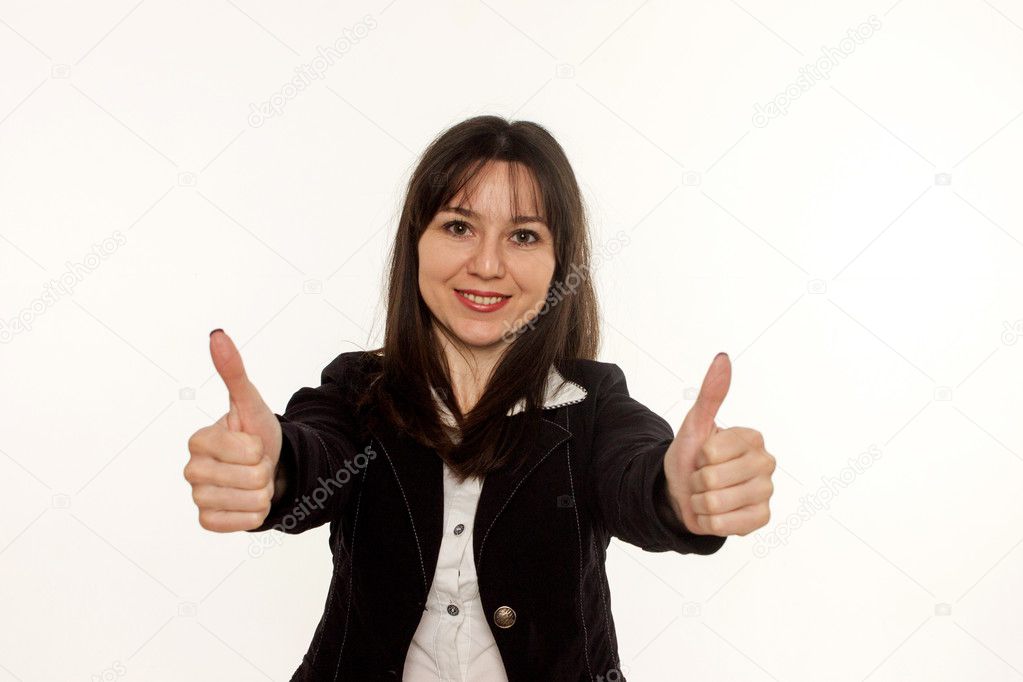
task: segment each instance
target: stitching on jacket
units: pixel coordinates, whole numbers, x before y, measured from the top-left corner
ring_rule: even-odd
[[[577,539],[579,554],[579,601],[580,617],[584,632],[584,651],[589,677],[592,681],[593,675],[590,661],[588,631],[586,626],[583,593],[583,563],[581,533],[578,511],[578,506],[575,493],[571,464],[570,442],[571,438],[566,443],[566,460],[568,467],[570,489],[573,501],[573,509],[577,534]],[[568,427],[568,410],[565,414],[566,429],[571,433]]]
[[[354,515],[352,533],[352,545],[349,555],[349,576],[344,628],[344,633],[338,654],[334,678],[335,682],[338,678],[344,647],[347,639],[349,616],[350,618],[351,602],[354,574],[354,556],[357,525],[358,517],[361,504],[362,493],[365,488],[365,480],[368,474],[369,466],[367,462],[367,466],[363,469],[362,480],[357,498],[356,507]]]
[[[618,489],[616,492],[617,524],[620,529],[622,526],[622,507],[621,503],[622,495],[622,487],[624,484],[624,477],[618,481]],[[631,458],[622,471],[627,471],[632,468],[639,458],[644,455],[644,451],[640,451]]]
[[[541,410],[542,409],[550,410],[559,408],[565,406],[576,404],[586,399],[585,388],[580,386],[580,389],[584,391],[584,396],[575,400],[562,402],[553,405],[547,406],[542,406]]]
[[[517,490],[526,479],[550,454],[559,445],[555,445],[542,456],[520,479],[514,488],[505,500],[505,502],[495,515],[485,533],[479,547],[477,554],[477,570],[481,561],[483,548],[486,540],[497,519],[506,507]],[[542,420],[563,429],[560,425],[543,417]]]
[[[335,583],[338,566],[335,564],[329,589],[328,599],[323,618],[323,622],[327,621],[329,617],[331,607],[333,603]],[[298,424],[304,430],[313,434],[319,442],[328,460],[328,465],[332,465],[332,458],[330,452],[317,430],[307,425],[300,422],[293,422]],[[312,660],[310,662],[310,666],[314,665],[322,643],[323,631],[322,627],[320,632],[316,639]]]
[[[404,501],[416,543],[422,574],[424,587],[424,591],[428,592],[429,588],[426,575],[421,545],[418,536],[414,523],[409,503],[399,477],[387,450],[382,441],[378,439],[378,442],[383,450],[387,458]]]
[[[297,424],[301,428],[311,433],[316,437],[323,449],[329,465],[331,468],[335,469],[339,468],[336,461],[332,455],[331,450],[326,445],[319,433],[318,430],[302,422],[291,422]]]
[[[330,453],[330,449],[328,448],[317,430],[313,429],[310,429],[320,443],[323,448],[325,453],[329,460],[333,459]]]
[[[322,622],[326,623],[329,617],[331,606],[333,602],[337,573],[338,565],[335,564],[329,589],[329,594],[325,612],[322,618]],[[325,627],[321,627],[318,635],[316,638],[312,659],[310,661],[310,668],[315,667],[315,661],[318,655]]]
[[[598,587],[604,610],[606,634],[609,649],[611,653],[613,662],[616,670],[620,670],[620,663],[615,646],[611,639],[611,626],[609,616],[608,605],[604,590],[604,583],[606,579],[602,566],[600,573],[602,578]],[[594,538],[592,533],[590,536],[590,547],[591,555],[594,555]]]

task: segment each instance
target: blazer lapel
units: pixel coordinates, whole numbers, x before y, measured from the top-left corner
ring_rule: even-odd
[[[435,572],[443,529],[443,462],[437,455],[404,433],[388,428],[386,433],[372,433],[382,446],[384,458],[398,483],[420,555],[420,565],[425,597]]]
[[[443,530],[444,499],[443,480],[443,462],[436,454],[402,432],[388,429],[383,433],[372,433],[383,450],[384,458],[398,483],[421,558],[421,571],[425,594],[428,590],[435,573]],[[507,469],[487,473],[484,479],[474,521],[473,538],[475,561],[478,566],[490,530],[517,490],[554,449],[572,436],[569,430],[547,418],[550,410],[584,400],[587,395],[586,389],[562,376],[552,364],[547,379],[543,409],[537,431],[530,437],[527,433],[525,461],[514,475]],[[507,412],[508,419],[526,409],[523,398]],[[442,419],[452,423],[446,409],[438,399]]]
[[[546,381],[544,402],[538,430],[526,446],[528,450],[523,464],[513,476],[507,468],[489,473],[485,476],[475,517],[473,533],[473,545],[476,565],[479,566],[488,534],[499,516],[522,484],[553,450],[572,435],[568,429],[547,418],[548,411],[584,400],[587,395],[586,389],[562,376],[552,364]],[[523,411],[526,406],[524,398],[508,411],[508,418]]]
[[[528,444],[524,463],[513,476],[508,468],[490,472],[484,478],[476,513],[473,530],[473,543],[475,564],[479,566],[488,535],[495,522],[522,484],[556,447],[568,439],[571,435],[570,431],[543,416],[539,423],[538,431]]]

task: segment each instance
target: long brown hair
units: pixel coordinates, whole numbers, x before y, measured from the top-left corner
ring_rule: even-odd
[[[371,370],[371,386],[359,400],[359,407],[439,453],[460,480],[521,463],[521,439],[538,426],[549,367],[574,358],[595,359],[600,340],[596,300],[590,277],[590,245],[585,208],[573,170],[561,146],[546,129],[535,123],[486,115],[468,119],[439,134],[424,151],[410,179],[390,255],[385,338],[382,347],[370,352],[379,356],[379,367]],[[543,310],[513,334],[477,404],[465,416],[461,415],[450,385],[447,360],[432,330],[433,318],[418,289],[418,241],[434,216],[464,188],[470,197],[478,174],[491,161],[508,161],[509,174],[523,168],[531,172],[543,209],[542,213],[553,237],[556,266]],[[458,424],[460,437],[452,438],[442,426],[430,389],[432,385]],[[509,417],[505,414],[521,397],[526,399],[525,414]]]

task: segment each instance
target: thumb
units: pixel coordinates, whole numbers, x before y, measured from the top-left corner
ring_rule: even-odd
[[[210,350],[212,359],[216,369],[228,390],[230,407],[227,417],[228,428],[232,431],[242,431],[244,426],[252,424],[255,416],[266,406],[254,385],[249,381],[239,352],[230,337],[220,329],[212,331],[210,338]]]
[[[731,364],[728,355],[722,352],[715,356],[706,374],[695,402],[683,421],[680,431],[693,436],[702,441],[717,431],[714,421],[718,411],[729,389],[731,376]]]

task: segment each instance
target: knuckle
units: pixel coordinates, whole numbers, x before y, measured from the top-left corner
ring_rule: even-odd
[[[694,512],[699,515],[706,512],[706,493],[696,493],[691,498],[691,505]]]
[[[719,453],[719,448],[715,440],[711,438],[703,445],[702,450],[707,461],[713,463],[718,461]]]
[[[215,530],[212,526],[212,522],[211,515],[207,510],[200,509],[198,515],[199,523],[201,527],[207,530]]]
[[[189,438],[189,446],[197,449],[202,448],[207,441],[209,437],[211,427],[208,426],[197,429]]]
[[[244,457],[245,461],[249,462],[253,462],[257,461],[261,453],[260,439],[256,436],[250,434],[240,433],[238,437],[240,441],[240,452]]]
[[[197,460],[193,458],[186,465],[183,470],[184,478],[190,483],[194,485],[199,481],[201,473],[200,467]]]
[[[257,512],[252,512],[247,514],[244,529],[253,529],[258,527],[263,523],[264,516]]]
[[[718,535],[722,535],[723,523],[721,516],[712,515],[707,518],[706,524],[709,531],[713,534]]]
[[[709,513],[714,514],[719,512],[721,507],[721,497],[719,493],[709,492],[704,495],[704,505]]]
[[[246,476],[250,489],[258,489],[267,485],[269,481],[264,467],[256,466],[252,466],[248,468]]]

